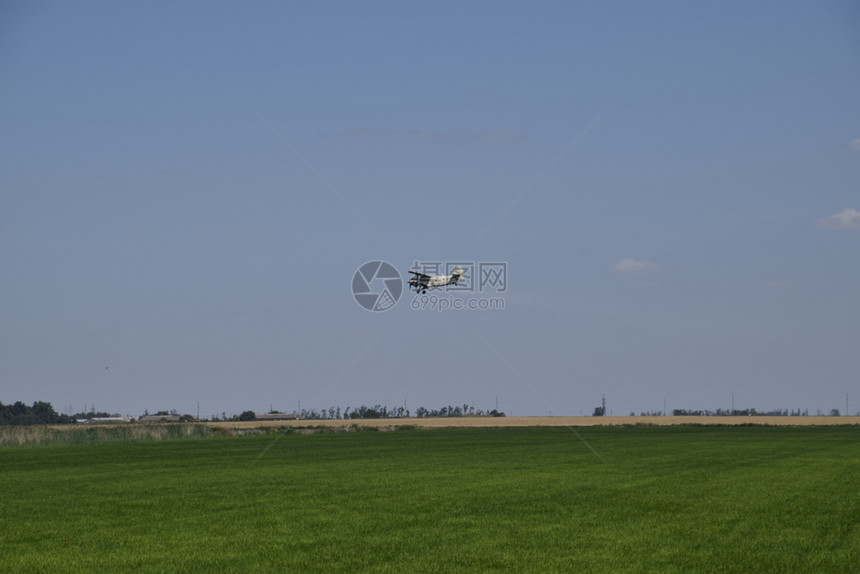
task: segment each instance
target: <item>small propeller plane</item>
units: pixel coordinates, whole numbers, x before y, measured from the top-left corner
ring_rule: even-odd
[[[410,287],[425,295],[428,289],[450,285],[456,285],[465,278],[464,270],[458,265],[452,271],[452,275],[430,275],[411,270],[407,271],[415,276],[409,280]]]

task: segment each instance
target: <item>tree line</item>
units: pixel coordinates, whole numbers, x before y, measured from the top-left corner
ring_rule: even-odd
[[[377,404],[371,407],[364,405],[354,408],[349,406],[342,410],[339,406],[321,410],[311,409],[302,409],[298,414],[299,418],[305,420],[336,420],[359,419],[400,418],[409,418],[413,416],[418,418],[433,417],[460,417],[465,416],[488,417],[504,417],[505,413],[494,409],[487,411],[480,409],[476,409],[468,404],[444,406],[438,409],[428,409],[422,406],[417,408],[414,414],[404,406],[392,407]],[[247,421],[256,419],[256,414],[252,411],[245,411],[231,420]],[[282,414],[276,412],[272,412],[268,414]]]
[[[57,424],[74,424],[78,421],[99,418],[119,417],[119,415],[94,410],[67,415],[57,413],[50,402],[36,401],[30,406],[20,401],[6,405],[0,402],[0,425],[34,425]],[[354,408],[349,406],[343,409],[339,406],[326,409],[302,409],[298,414],[299,419],[314,420],[397,418],[408,418],[414,415],[403,406],[391,407],[377,404],[371,407],[364,405]],[[419,418],[430,417],[449,417],[472,416],[502,417],[506,414],[495,409],[487,411],[475,408],[467,404],[446,406],[436,409],[428,409],[422,406],[416,409],[414,416]],[[238,415],[228,415],[224,412],[220,417],[216,415],[210,420],[236,421],[255,420],[257,414],[253,411],[247,410]],[[191,415],[181,415],[175,410],[154,412],[155,416],[179,416],[180,422],[191,422],[197,419]],[[142,416],[150,416],[148,409]],[[274,411],[269,414],[281,414]]]
[[[41,401],[37,401],[29,406],[20,401],[14,402],[16,403],[5,405],[0,401],[0,425],[29,425],[52,424],[63,424],[74,423],[76,419],[76,415],[64,415],[58,414],[50,403]]]
[[[356,408],[350,407],[330,407],[326,409],[302,409],[297,414],[299,419],[310,420],[332,420],[394,418],[459,417],[466,416],[489,417],[505,417],[505,413],[496,409],[488,410],[476,409],[469,404],[444,406],[437,409],[428,409],[422,406],[417,408],[414,413],[403,406],[391,407],[377,404],[373,406],[362,405]],[[0,425],[22,425],[73,424],[80,420],[115,417],[119,415],[93,410],[69,415],[57,413],[49,402],[37,401],[29,406],[20,401],[10,404],[0,403]],[[767,411],[759,411],[754,408],[744,409],[717,409],[713,411],[696,409],[673,409],[672,416],[809,416],[808,409],[779,409]],[[237,421],[256,420],[256,412],[247,410],[238,415],[213,416],[210,420]],[[641,416],[663,416],[663,411],[642,412]],[[191,422],[197,419],[191,415],[182,415],[179,419],[183,422]],[[605,415],[604,407],[595,407],[594,417]],[[180,415],[176,410],[159,412],[155,415]],[[840,416],[839,409],[830,409],[829,416]],[[272,410],[271,414],[282,414]],[[143,415],[150,415],[147,410]],[[819,411],[818,415],[825,414]]]

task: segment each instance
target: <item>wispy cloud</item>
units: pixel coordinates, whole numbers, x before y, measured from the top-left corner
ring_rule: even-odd
[[[636,260],[631,258],[623,258],[614,265],[613,266],[613,270],[620,273],[633,274],[642,274],[656,271],[657,267],[654,263]]]
[[[860,137],[849,142],[849,148],[855,151],[860,152]]]
[[[525,143],[529,138],[523,131],[512,129],[499,129],[483,131],[459,130],[441,130],[412,128],[406,129],[389,129],[364,126],[359,126],[351,128],[328,133],[322,136],[341,140],[364,141],[393,141],[407,143],[460,143],[498,147],[507,147]]]
[[[817,220],[816,225],[821,228],[835,230],[860,230],[860,212],[852,208],[845,208],[842,212],[825,217]]]

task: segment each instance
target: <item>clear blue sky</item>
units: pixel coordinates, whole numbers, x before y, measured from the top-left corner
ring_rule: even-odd
[[[604,393],[612,414],[679,408],[743,407],[823,409],[860,410],[860,137],[860,6],[853,2],[697,2],[508,2],[305,2],[3,2],[0,13],[0,402],[47,400],[59,410],[97,409],[134,415],[164,409],[209,414],[369,404],[437,407],[467,403],[520,415],[591,413]],[[505,310],[437,313],[410,309],[411,293],[386,313],[370,313],[355,304],[350,289],[353,274],[362,262],[388,260],[404,273],[414,261],[504,261],[509,265]]]

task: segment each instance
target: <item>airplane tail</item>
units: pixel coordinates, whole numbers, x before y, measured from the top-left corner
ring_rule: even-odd
[[[455,284],[463,280],[465,273],[461,266],[457,265],[452,271],[452,282]]]

